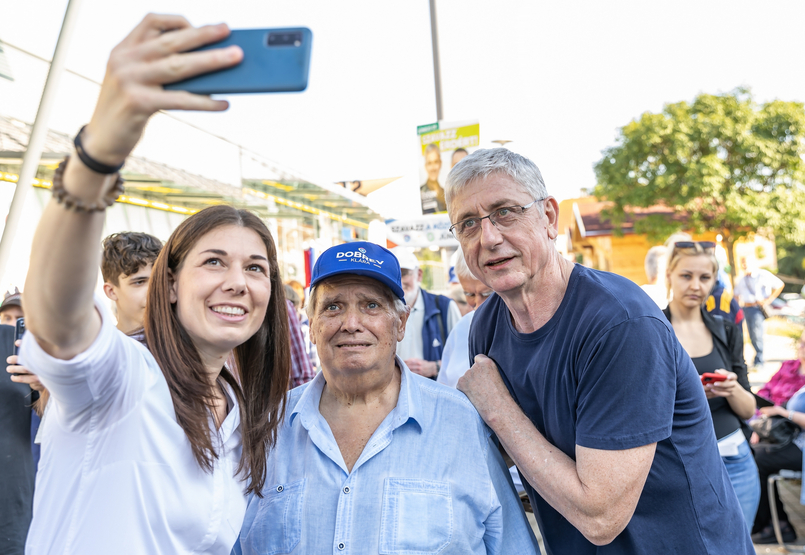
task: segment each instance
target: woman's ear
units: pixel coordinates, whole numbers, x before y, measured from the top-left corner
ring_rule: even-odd
[[[171,304],[175,304],[178,300],[178,290],[177,292],[178,285],[174,275],[173,271],[169,269],[168,271],[169,287],[169,296]]]

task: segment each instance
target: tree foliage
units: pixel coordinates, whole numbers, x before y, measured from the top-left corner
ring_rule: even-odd
[[[761,105],[755,104],[748,89],[737,89],[729,93],[720,95],[701,94],[692,103],[682,102],[666,105],[660,114],[647,113],[620,129],[617,144],[605,150],[602,158],[595,166],[598,183],[594,191],[596,197],[614,203],[603,215],[617,225],[623,222],[632,207],[646,207],[662,204],[688,215],[688,227],[698,231],[709,230],[723,232],[730,248],[737,238],[764,228],[773,230],[776,236],[795,244],[805,244],[805,110],[802,103],[775,100]],[[635,222],[635,231],[655,237],[666,235],[680,226],[655,215]]]

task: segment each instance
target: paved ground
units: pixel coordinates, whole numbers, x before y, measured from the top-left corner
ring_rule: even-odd
[[[764,351],[766,355],[766,362],[763,369],[758,371],[750,371],[749,376],[749,381],[755,391],[763,386],[779,369],[783,361],[797,358],[795,344],[793,339],[785,337],[765,334],[764,339]],[[753,361],[755,352],[750,342],[747,342],[745,346],[745,360]]]
[[[783,482],[778,488],[781,498],[794,527],[797,531],[798,539],[791,547],[799,551],[792,551],[796,553],[801,553],[805,552],[805,507],[799,503],[800,485],[792,482]],[[755,545],[756,554],[781,554],[793,552],[784,550],[776,544],[774,545]]]

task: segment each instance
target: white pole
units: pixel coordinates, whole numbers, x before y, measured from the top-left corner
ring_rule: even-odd
[[[437,121],[442,121],[443,117],[442,88],[441,85],[441,72],[439,51],[438,38],[438,29],[436,9],[436,0],[430,0],[429,4],[430,10],[430,15],[432,42],[434,80],[436,101]]]
[[[12,247],[19,225],[26,197],[39,164],[48,128],[49,118],[65,63],[69,42],[78,16],[80,0],[68,0],[67,6],[61,29],[42,95],[25,154],[13,198],[0,242],[0,274],[5,275]]]

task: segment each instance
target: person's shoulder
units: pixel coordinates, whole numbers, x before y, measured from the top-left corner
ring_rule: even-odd
[[[499,328],[497,324],[497,319],[499,315],[500,305],[503,301],[498,294],[494,293],[484,301],[482,305],[473,312],[474,316],[469,324],[469,334],[470,342],[485,337],[492,337]],[[484,325],[480,325],[481,321]]]
[[[463,332],[468,332],[470,328],[475,315],[475,310],[469,312],[460,318],[454,327],[454,331]]]
[[[412,379],[412,386],[417,387],[422,395],[425,396],[432,406],[437,406],[442,411],[447,411],[458,418],[469,417],[482,422],[480,415],[464,393],[458,390],[411,372],[407,375]]]
[[[286,394],[286,416],[288,416],[293,412],[300,400],[302,396],[309,386],[311,382],[307,382],[290,390]]]
[[[613,316],[620,315],[625,318],[633,318],[643,316],[661,317],[661,311],[655,302],[651,300],[636,283],[622,276],[609,272],[578,266],[578,275],[576,285],[572,293],[577,300],[585,306],[600,312],[602,307],[613,312]]]

